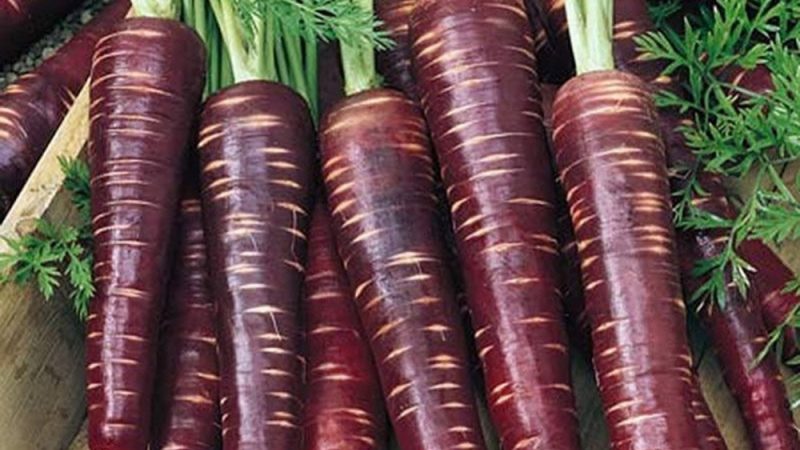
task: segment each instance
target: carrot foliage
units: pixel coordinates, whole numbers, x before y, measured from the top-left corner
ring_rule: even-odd
[[[698,16],[685,19],[682,32],[677,32],[664,23],[659,31],[639,37],[637,42],[647,58],[664,60],[667,64],[664,74],[684,78],[685,97],[664,90],[655,98],[660,107],[677,109],[693,118],[692,123],[681,128],[687,143],[697,157],[692,167],[678,167],[686,186],[675,193],[675,221],[679,228],[701,230],[729,228],[730,234],[726,250],[715,258],[698,262],[694,274],[708,279],[694,295],[694,301],[725,301],[726,281],[725,274],[727,270],[744,296],[750,284],[748,274],[752,269],[737,253],[738,244],[756,237],[775,244],[800,237],[800,199],[792,190],[800,187],[800,176],[789,180],[784,173],[786,165],[800,159],[800,80],[798,43],[800,32],[800,0],[718,0],[713,8],[703,8]],[[726,220],[694,206],[694,201],[707,195],[701,188],[697,178],[704,171],[735,179],[750,176],[753,181],[745,200],[737,201],[740,213],[734,220]],[[771,86],[761,92],[751,92],[731,83],[730,70],[749,69],[766,68]]]
[[[379,28],[379,24],[370,10],[363,8],[351,0],[210,0],[210,4],[217,19],[222,38],[229,53],[235,82],[262,79],[280,82],[291,87],[306,99],[315,118],[318,114],[317,83],[317,43],[338,40],[344,45],[356,43],[368,43],[384,48],[388,45],[388,38]]]
[[[89,200],[89,169],[84,161],[60,159],[61,167],[65,175],[64,185],[78,214],[75,225],[56,224],[45,220],[38,221],[34,232],[17,238],[2,237],[10,251],[0,254],[0,283],[12,282],[21,285],[33,283],[45,299],[51,299],[60,287],[66,286],[74,310],[81,319],[85,319],[88,313],[88,306],[94,291],[92,280],[91,228]]]
[[[700,305],[709,301],[725,304],[727,284],[726,272],[730,271],[736,285],[744,297],[749,289],[751,267],[737,252],[738,246],[746,240],[759,239],[776,246],[800,237],[800,176],[788,174],[787,166],[800,160],[800,35],[800,0],[718,0],[712,7],[703,7],[697,15],[685,18],[681,33],[672,29],[662,20],[660,30],[640,37],[637,42],[648,58],[664,60],[667,64],[665,74],[678,76],[684,80],[685,97],[666,91],[659,93],[656,100],[661,107],[678,109],[694,119],[681,130],[696,159],[691,166],[675,168],[686,181],[686,187],[676,192],[674,202],[676,227],[695,230],[730,229],[726,249],[716,257],[697,262],[694,273],[707,280],[695,293],[693,300]],[[746,191],[742,199],[733,199],[740,213],[734,218],[727,220],[695,207],[696,201],[708,195],[700,186],[698,178],[705,171],[738,180],[747,177],[752,181],[743,185]],[[800,309],[795,308],[782,325],[773,330],[757,361],[761,361],[775,349],[782,349],[785,328],[800,328]],[[764,70],[767,75],[758,92],[745,89],[731,82],[730,71],[742,70]],[[789,382],[793,408],[800,405],[800,376],[794,376]],[[787,292],[800,292],[800,281],[794,281],[786,287]],[[787,364],[800,367],[800,358],[793,358]]]

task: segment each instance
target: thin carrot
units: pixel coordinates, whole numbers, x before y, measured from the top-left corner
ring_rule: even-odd
[[[310,232],[308,264],[304,297],[308,368],[307,390],[303,424],[304,450],[380,450],[386,448],[387,439],[386,420],[380,384],[369,347],[369,342],[360,323],[351,288],[336,249],[328,211],[324,202],[319,202],[313,214]]]
[[[219,442],[219,373],[217,361],[216,322],[216,305],[210,293],[209,277],[198,183],[190,181],[185,183],[178,224],[178,253],[167,300],[159,338],[159,352],[158,373],[155,399],[153,433],[151,448],[155,450],[215,450]],[[196,174],[190,174],[188,178],[196,178]]]

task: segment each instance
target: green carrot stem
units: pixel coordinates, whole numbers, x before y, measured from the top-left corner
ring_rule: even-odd
[[[570,37],[577,74],[614,69],[613,48],[613,0],[566,0],[565,4],[568,20]]]
[[[252,36],[248,39],[243,23],[236,10],[234,3],[229,0],[209,0],[216,17],[222,37],[229,53],[234,78],[236,82],[260,79],[270,79],[265,72],[262,58],[264,40],[264,23],[260,20],[254,20]]]
[[[182,5],[181,0],[131,0],[135,16],[146,17],[153,17],[177,20],[180,20]]]
[[[284,84],[290,84],[288,81],[290,78],[288,67],[288,61],[284,45],[284,36],[276,36],[276,46],[275,50],[276,56],[276,64],[278,75],[278,79],[283,81]]]
[[[375,48],[373,42],[363,39],[350,42],[340,42],[343,69],[345,82],[345,94],[352,95],[380,86],[380,82],[377,73],[375,59]],[[357,5],[365,10],[370,12],[374,11],[373,0],[351,0]]]
[[[318,112],[313,116],[316,118],[319,112],[318,87],[318,48],[316,38],[310,33],[308,33],[304,40],[305,47],[304,52],[305,52],[306,80],[308,94],[310,98],[309,102],[313,111]]]

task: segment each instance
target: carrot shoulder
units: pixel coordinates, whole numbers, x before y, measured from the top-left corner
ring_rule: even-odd
[[[194,117],[202,92],[205,61],[202,42],[191,29],[172,20],[138,18],[125,21],[99,42],[95,53],[92,74],[89,160],[91,172],[92,225],[94,236],[94,276],[96,295],[90,307],[87,325],[87,391],[89,415],[89,442],[92,450],[140,450],[148,446],[159,325],[170,260],[171,238],[178,205],[185,150],[189,145]]]
[[[370,90],[348,98],[328,113],[321,128],[321,146],[325,184],[339,249],[378,371],[389,416],[403,450],[419,450],[453,448],[485,449],[468,370],[469,362],[439,222],[434,189],[434,166],[424,118],[414,103],[398,92],[387,90]]]

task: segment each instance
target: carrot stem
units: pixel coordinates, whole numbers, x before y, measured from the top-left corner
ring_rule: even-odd
[[[132,0],[131,2],[136,16],[172,19],[176,20],[180,18],[182,6],[180,0]]]
[[[612,46],[613,40],[613,11],[614,7],[613,0],[566,0],[565,4],[569,28],[569,33],[576,66],[577,75],[595,71],[614,70],[614,63]]]
[[[365,40],[350,42],[341,42],[341,53],[345,84],[345,93],[349,96],[381,86],[380,81],[377,74],[375,52],[375,47],[372,42]],[[352,0],[354,4],[370,12],[374,10],[373,0]]]

